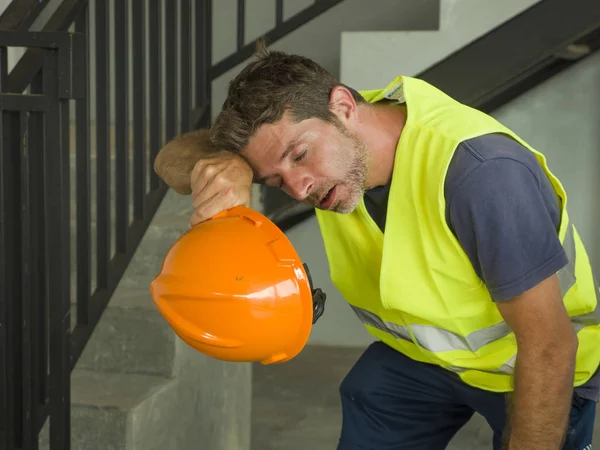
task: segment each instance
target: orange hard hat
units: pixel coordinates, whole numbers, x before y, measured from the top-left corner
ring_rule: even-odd
[[[324,311],[325,294],[319,289],[313,289],[307,266],[302,263],[291,243],[282,231],[265,216],[249,208],[237,206],[195,226],[181,236],[168,251],[159,273],[151,283],[150,290],[157,308],[179,337],[189,345],[204,354],[225,361],[273,363],[289,361],[305,347],[313,325]]]

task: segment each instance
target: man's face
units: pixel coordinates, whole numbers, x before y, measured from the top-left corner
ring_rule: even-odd
[[[346,214],[353,211],[359,203],[364,193],[368,159],[366,146],[360,137],[346,128],[313,117],[295,124],[286,113],[280,121],[273,124],[263,124],[251,139],[242,153],[254,170],[257,181],[266,185],[279,187],[291,197],[317,208]]]

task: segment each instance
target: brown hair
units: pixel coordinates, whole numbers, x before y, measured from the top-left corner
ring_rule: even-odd
[[[344,86],[335,77],[311,59],[298,55],[288,54],[279,51],[267,50],[264,40],[260,39],[256,42],[254,60],[247,64],[244,68],[229,85],[228,94],[220,112],[211,128],[210,135],[211,141],[216,147],[238,153],[247,145],[248,141],[262,124],[278,122],[286,111],[291,112],[291,119],[297,122],[314,117],[338,125],[337,117],[330,111],[330,93],[336,86]],[[355,90],[345,87],[351,91],[356,103],[363,103],[364,99]]]

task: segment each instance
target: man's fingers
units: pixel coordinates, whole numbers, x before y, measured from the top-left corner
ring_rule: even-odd
[[[190,223],[192,226],[207,220],[223,211],[227,210],[240,205],[249,205],[249,195],[244,195],[232,188],[224,189],[217,192],[209,198],[194,206],[194,212],[190,219]]]
[[[202,203],[211,201],[212,198],[220,194],[223,195],[230,191],[234,194],[243,195],[244,188],[238,185],[232,178],[235,178],[235,173],[227,173],[219,169],[211,168],[204,173],[208,180],[207,182],[201,181],[196,185],[192,187],[193,191],[192,196],[192,202],[194,207],[196,208]]]
[[[201,160],[195,164],[190,178],[190,183],[193,192],[201,192],[222,169],[223,164],[212,160]]]
[[[226,180],[218,173],[211,181],[200,190],[193,186],[192,203],[195,209],[200,207],[203,204],[210,203],[216,197],[224,191],[232,187],[230,182]]]
[[[223,211],[239,205],[249,206],[249,202],[252,178],[251,168],[240,158],[230,156],[216,159],[202,160],[195,164],[190,177],[192,192],[192,203],[195,210],[190,218],[190,225],[193,226],[206,220]]]

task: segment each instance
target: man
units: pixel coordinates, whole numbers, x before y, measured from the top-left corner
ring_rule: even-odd
[[[308,58],[261,49],[230,85],[222,110],[210,131],[210,143],[202,131],[181,136],[165,146],[155,162],[156,172],[171,186],[193,197],[192,225],[239,204],[249,206],[252,182],[277,186],[296,199],[315,206],[331,270],[332,280],[376,341],[365,352],[340,385],[343,420],[338,450],[371,449],[442,449],[476,411],[486,418],[494,434],[494,449],[591,449],[592,430],[600,387],[600,317],[596,308],[598,291],[583,244],[567,214],[567,195],[541,154],[493,118],[458,103],[428,83],[409,77],[397,77],[384,88],[359,93],[344,85]]]

